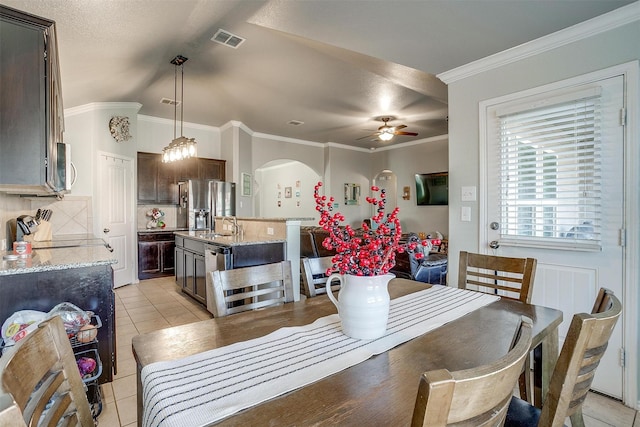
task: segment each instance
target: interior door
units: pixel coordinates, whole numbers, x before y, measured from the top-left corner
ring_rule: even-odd
[[[113,254],[117,259],[118,263],[113,265],[114,273],[114,287],[119,287],[134,282],[136,259],[134,232],[133,181],[133,160],[123,156],[101,152],[98,156],[98,184],[96,193],[98,210],[96,217],[98,226],[104,238],[114,250]]]
[[[555,248],[551,245],[540,244],[534,245],[505,243],[499,205],[500,191],[504,191],[488,183],[496,183],[501,166],[500,156],[494,155],[498,141],[495,130],[487,125],[487,133],[485,177],[487,182],[486,223],[480,241],[486,252],[504,256],[533,257],[538,260],[538,264],[532,299],[532,303],[560,309],[564,312],[564,321],[560,328],[560,339],[562,344],[573,314],[591,311],[598,289],[603,286],[612,290],[623,301],[624,219],[624,126],[620,119],[624,103],[624,81],[622,75],[591,83],[601,87],[601,99],[602,115],[601,126],[602,144],[601,237],[600,250],[582,250],[566,248]],[[621,317],[610,340],[608,349],[598,368],[592,388],[616,398],[623,398],[623,388],[623,321]],[[490,108],[487,115],[487,123],[491,122]]]

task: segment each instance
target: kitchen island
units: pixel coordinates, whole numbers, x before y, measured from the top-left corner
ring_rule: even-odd
[[[292,283],[299,283],[300,277],[300,222],[312,218],[262,218],[244,217],[230,218],[215,217],[214,222],[214,231],[207,230],[175,232],[176,241],[175,267],[177,284],[186,293],[206,306],[209,287],[209,271],[220,269],[238,268],[290,260],[292,267]],[[299,300],[300,296],[299,286],[294,286],[294,299]],[[237,233],[233,234],[235,225]]]
[[[112,265],[118,261],[105,245],[93,245],[68,247],[69,240],[63,242],[54,240],[50,242],[38,242],[38,246],[44,246],[48,248],[35,248],[30,257],[23,257],[13,260],[5,260],[3,256],[12,254],[6,251],[0,252],[3,259],[0,268],[0,324],[14,313],[21,310],[32,310],[48,312],[60,302],[69,302],[84,310],[91,310],[100,318],[102,325],[98,330],[97,341],[98,352],[103,369],[98,381],[102,383],[112,381],[116,370],[115,315],[115,298],[113,290],[113,272]],[[77,244],[88,241],[80,239]]]
[[[176,232],[175,242],[175,268],[177,285],[186,293],[207,307],[209,311],[213,311],[209,271],[247,267],[283,261],[286,256],[286,239],[276,238],[271,239],[248,237],[237,235],[222,235],[205,232],[190,231],[192,232]]]

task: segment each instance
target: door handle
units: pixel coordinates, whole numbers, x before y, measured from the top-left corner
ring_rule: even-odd
[[[108,228],[104,228],[103,230],[103,234],[104,233],[106,234],[110,232],[110,229]]]

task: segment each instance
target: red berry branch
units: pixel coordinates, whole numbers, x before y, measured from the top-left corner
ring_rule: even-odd
[[[370,276],[386,274],[395,266],[395,254],[405,252],[414,253],[417,260],[423,257],[422,252],[415,252],[419,245],[428,246],[428,241],[410,241],[400,244],[402,232],[397,207],[390,213],[385,213],[386,197],[386,190],[374,186],[370,187],[374,196],[366,197],[367,202],[376,207],[376,213],[371,219],[371,228],[366,222],[362,222],[362,232],[358,233],[349,225],[343,226],[339,225],[345,220],[345,216],[338,212],[332,214],[334,198],[318,194],[323,182],[319,182],[314,188],[314,193],[316,204],[316,209],[320,214],[319,225],[325,230],[329,232],[329,236],[322,242],[323,247],[336,251],[336,255],[332,258],[333,266],[326,273],[337,272],[341,274],[349,274],[361,276]],[[379,191],[379,198],[374,197]]]

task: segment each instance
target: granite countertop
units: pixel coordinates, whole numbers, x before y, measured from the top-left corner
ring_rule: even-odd
[[[186,231],[182,232],[176,232],[175,235],[208,243],[212,243],[230,247],[234,246],[251,245],[269,243],[286,243],[286,239],[266,236],[258,236],[244,235],[241,237],[237,235],[219,234],[208,231]]]
[[[0,266],[0,275],[10,275],[59,270],[115,264],[117,260],[112,252],[102,245],[95,246],[61,247],[46,249],[33,249],[31,256],[20,257],[16,260],[5,260],[3,255],[12,254],[12,251],[1,251],[2,259]]]

